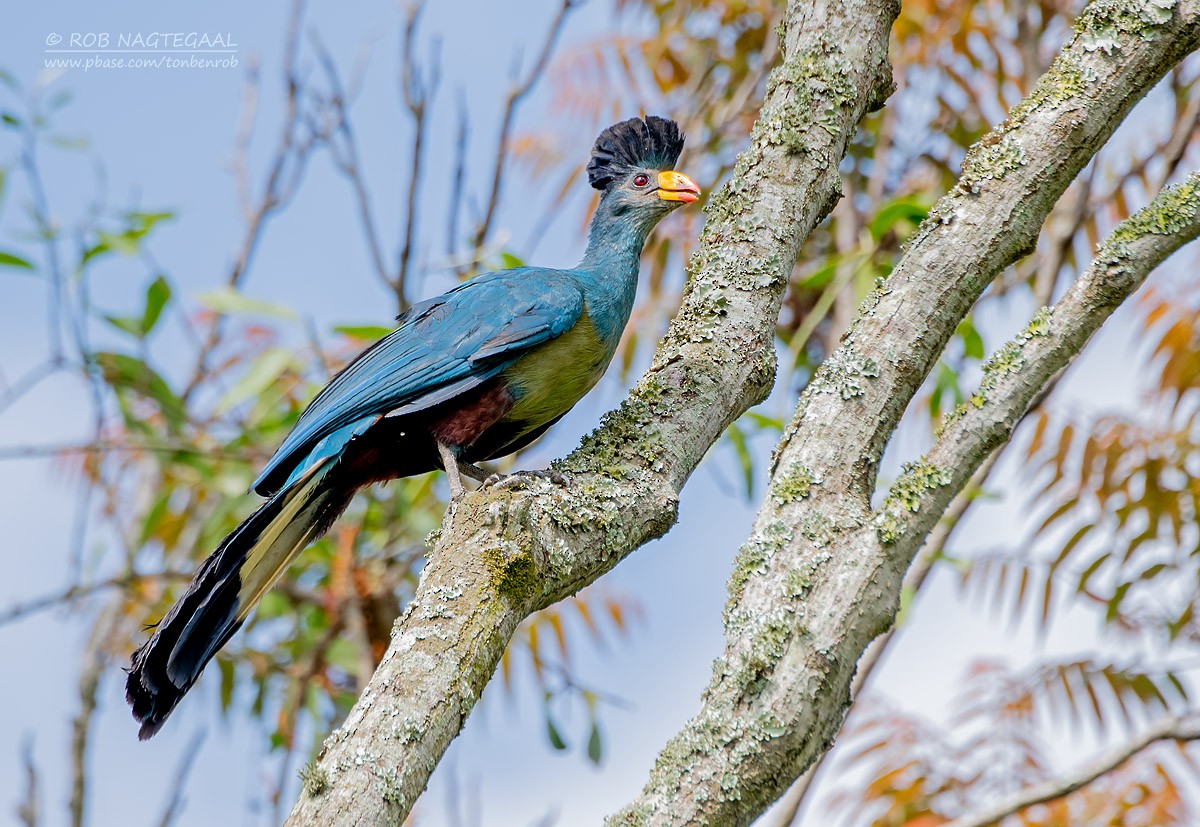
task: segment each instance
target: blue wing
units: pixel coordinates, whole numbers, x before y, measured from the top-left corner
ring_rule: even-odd
[[[436,298],[419,303],[399,318],[400,326],[359,355],[314,398],[252,487],[265,496],[280,488],[280,480],[301,475],[306,468],[342,450],[348,442],[388,413],[414,413],[453,398],[496,376],[527,351],[568,331],[582,315],[584,298],[576,279],[564,271],[535,268],[521,268],[484,274]]]

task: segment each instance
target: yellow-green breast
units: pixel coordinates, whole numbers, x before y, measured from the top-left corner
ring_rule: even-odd
[[[605,370],[614,350],[602,342],[586,308],[577,323],[565,333],[524,356],[504,372],[504,377],[515,398],[515,405],[501,421],[524,424],[530,430],[551,421],[565,413],[595,385]]]

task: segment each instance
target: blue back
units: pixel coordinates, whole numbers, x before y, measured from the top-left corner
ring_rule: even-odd
[[[313,399],[252,487],[265,496],[280,488],[279,481],[286,476],[285,486],[314,464],[341,451],[353,437],[365,431],[383,415],[413,413],[448,400],[496,376],[531,349],[563,334],[575,324],[584,310],[584,286],[574,272],[533,267],[496,271],[478,276],[440,296],[415,305],[399,318],[400,326],[359,355]]]

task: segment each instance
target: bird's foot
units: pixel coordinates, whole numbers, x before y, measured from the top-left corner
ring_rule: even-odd
[[[481,489],[493,488],[498,489],[507,489],[527,487],[534,480],[548,480],[561,487],[566,487],[569,483],[568,478],[560,472],[550,469],[541,470],[519,471],[508,474],[493,474],[483,481]]]

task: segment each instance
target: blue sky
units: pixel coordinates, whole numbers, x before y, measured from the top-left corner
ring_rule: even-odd
[[[678,525],[667,537],[640,550],[605,579],[605,586],[637,596],[645,613],[629,637],[600,651],[586,643],[579,648],[578,674],[630,704],[604,713],[605,760],[595,769],[582,757],[583,717],[564,733],[576,748],[563,755],[548,749],[535,693],[526,686],[509,697],[492,686],[447,757],[418,808],[421,825],[456,825],[448,800],[470,788],[488,827],[529,824],[551,812],[565,825],[594,823],[636,794],[663,742],[693,713],[721,643],[721,611],[730,564],[752,521],[753,509],[737,492],[737,469],[719,447],[684,492]],[[257,59],[265,81],[250,179],[259,180],[281,110],[278,77],[287,5],[218,2],[174,8],[137,0],[116,5],[78,2],[31,4],[0,32],[2,65],[27,86],[44,77],[44,50],[50,34],[190,31],[228,34],[236,44],[239,69],[69,71],[52,82],[75,96],[60,118],[63,134],[88,136],[94,156],[103,159],[109,204],[173,209],[179,216],[156,236],[154,251],[187,302],[222,283],[241,228],[234,177],[229,173],[246,64]],[[270,823],[270,811],[248,809],[277,771],[258,726],[215,719],[216,682],[208,676],[158,739],[138,744],[116,672],[105,679],[91,750],[90,824],[148,823],[162,810],[181,751],[200,727],[209,732],[187,789],[183,825]],[[250,296],[292,305],[321,328],[338,323],[387,324],[393,311],[370,268],[348,190],[324,157],[310,166],[300,197],[269,228],[244,288]],[[453,93],[461,89],[473,117],[469,170],[486,170],[513,53],[533,51],[555,3],[537,0],[519,17],[508,4],[469,2],[432,3],[424,22],[423,50],[436,34],[446,57],[442,95],[433,112],[422,238],[441,240],[454,125]],[[80,614],[46,613],[0,629],[0,658],[10,678],[0,684],[0,778],[5,810],[18,798],[18,742],[34,737],[46,824],[66,823],[66,755],[87,607]],[[408,125],[395,97],[396,49],[402,17],[393,3],[367,1],[348,8],[316,1],[306,19],[346,69],[368,48],[372,57],[353,116],[386,244],[393,249],[407,165]],[[963,607],[948,575],[935,579],[875,683],[909,707],[936,717],[946,709],[968,660],[989,653],[1018,660],[1037,650],[1033,635]],[[61,588],[66,582],[74,496],[61,468],[48,459],[0,462],[0,516],[8,541],[0,606]],[[67,442],[87,437],[82,390],[72,376],[48,382],[0,418],[0,445]],[[1063,390],[1079,408],[1128,403],[1135,384],[1128,308],[1102,334]],[[0,367],[8,381],[39,361],[45,349],[43,284],[0,271]],[[94,194],[94,169],[87,155],[62,152],[45,156],[51,197],[68,223]],[[619,382],[611,376],[529,458],[535,464],[567,451],[622,394]],[[964,532],[989,547],[1012,540],[1032,504],[1016,496],[978,510]],[[537,264],[572,265],[583,251],[577,217],[588,192],[581,189],[537,249]],[[96,271],[96,303],[126,312],[146,280],[144,268],[116,258]],[[541,214],[528,208],[543,183],[517,171],[499,222],[521,245]],[[561,49],[586,42],[615,25],[611,5],[594,0],[569,18]],[[982,319],[989,346],[1023,324],[1034,308],[1016,305]],[[1073,613],[1053,645],[1072,652],[1095,644],[1092,619]],[[22,221],[23,186],[13,182],[0,215],[0,235],[7,240]],[[521,127],[553,117],[548,85],[541,85],[521,113]],[[914,431],[893,445],[893,455],[916,452],[925,439]],[[585,152],[593,137],[591,127],[567,134],[574,151]],[[170,366],[179,357],[166,340],[156,358]],[[768,405],[782,414],[789,405],[778,393]],[[9,159],[15,147],[6,137],[0,158]],[[416,291],[436,292],[436,275]],[[1012,484],[1012,468],[1001,468],[1000,479]],[[441,249],[427,249],[426,260],[437,262]],[[471,181],[477,199],[486,182]],[[89,539],[89,556],[104,538]]]

